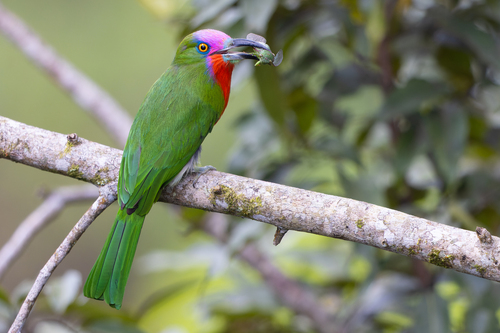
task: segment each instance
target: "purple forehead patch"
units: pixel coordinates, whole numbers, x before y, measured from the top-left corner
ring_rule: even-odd
[[[231,37],[226,34],[220,31],[211,29],[203,29],[205,30],[200,30],[194,33],[195,39],[201,42],[205,42],[210,45],[211,49],[210,54],[214,52],[223,49],[225,46],[225,42]]]

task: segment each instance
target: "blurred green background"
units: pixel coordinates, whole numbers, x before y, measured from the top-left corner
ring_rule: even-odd
[[[298,0],[74,1],[1,1],[4,5],[28,23],[48,44],[112,95],[133,116],[150,86],[169,65],[179,42],[187,33],[206,27],[220,29],[237,38],[252,32],[265,36],[273,50],[284,49],[284,62],[277,68],[241,65],[234,74],[232,95],[226,113],[203,145],[202,162],[224,171],[374,203],[469,230],[481,225],[497,235],[499,231],[500,123],[500,3],[495,0],[376,0],[302,1]],[[218,244],[199,229],[203,214],[162,204],[155,206],[144,227],[122,309],[116,312],[100,302],[84,300],[80,287],[101,248],[115,214],[112,206],[90,227],[53,276],[28,323],[28,331],[42,332],[320,332],[312,320],[283,305],[257,273],[236,256],[243,243],[253,242],[287,275],[315,294],[339,332],[492,332],[500,329],[499,284],[357,244],[305,234],[289,233],[279,247],[271,246],[273,230],[264,224],[232,218],[229,226],[230,244]],[[83,138],[118,147],[109,135],[4,38],[0,38],[0,114],[15,120],[62,133],[77,133]],[[69,205],[61,215],[38,235],[0,283],[0,331],[9,325],[33,278],[90,203]],[[6,241],[18,224],[42,201],[41,192],[78,182],[0,159],[0,245]]]

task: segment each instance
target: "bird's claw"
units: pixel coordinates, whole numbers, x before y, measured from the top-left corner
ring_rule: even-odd
[[[214,167],[210,165],[206,165],[208,166],[199,167],[197,166],[193,168],[192,172],[197,174],[193,182],[193,186],[194,188],[196,184],[201,176],[206,173],[210,171],[214,171],[218,170]]]

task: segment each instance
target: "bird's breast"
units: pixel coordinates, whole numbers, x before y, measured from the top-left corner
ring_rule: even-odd
[[[230,93],[231,83],[231,78],[234,65],[223,60],[223,55],[218,54],[207,57],[207,65],[210,74],[215,81],[220,87],[222,91],[224,96],[225,103],[224,110],[227,105]]]

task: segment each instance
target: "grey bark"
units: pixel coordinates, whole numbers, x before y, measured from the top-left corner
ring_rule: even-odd
[[[484,232],[473,232],[434,222],[368,203],[247,178],[215,171],[211,171],[201,176],[193,187],[194,175],[189,175],[173,188],[165,188],[160,199],[165,202],[248,218],[283,228],[353,241],[418,259],[446,268],[500,282],[499,259],[499,237],[484,237]],[[0,158],[5,158],[44,170],[65,175],[100,186],[112,184],[111,188],[115,191],[121,155],[121,151],[80,138],[73,143],[64,135],[33,127],[6,118],[0,117]]]

